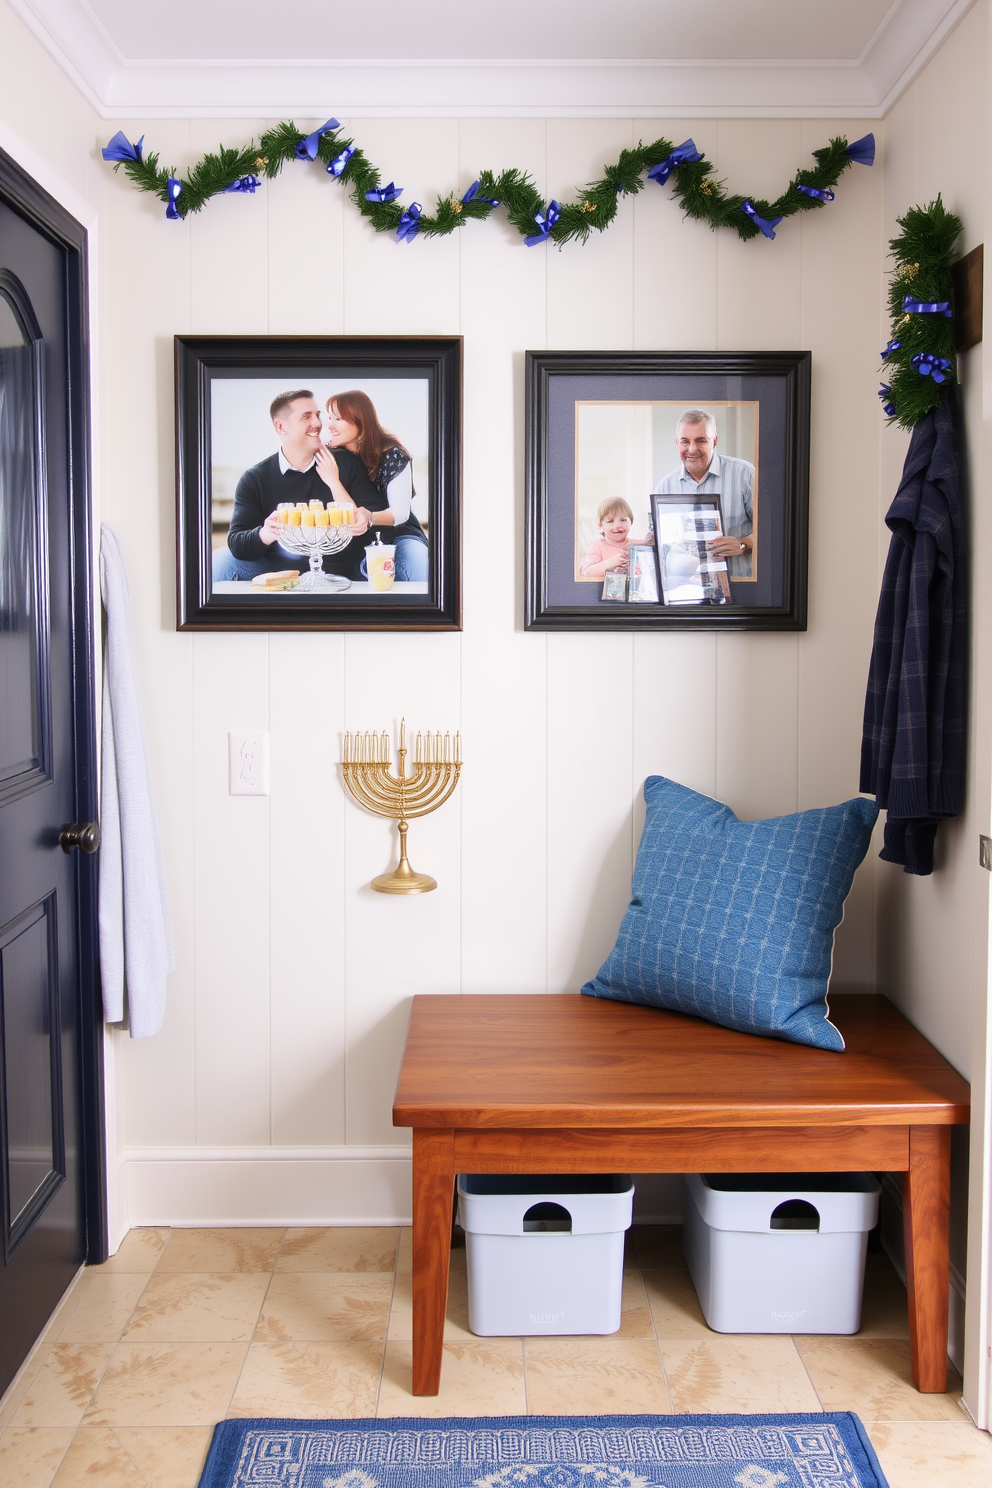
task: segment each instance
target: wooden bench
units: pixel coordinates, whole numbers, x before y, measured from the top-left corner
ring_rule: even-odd
[[[913,1380],[921,1392],[946,1390],[950,1127],[969,1121],[969,1086],[882,995],[831,996],[831,1017],[845,1037],[846,1052],[836,1053],[733,1032],[681,1014],[573,995],[416,996],[393,1111],[394,1125],[413,1127],[413,1394],[438,1394],[447,1295],[454,1179],[457,1173],[827,1171],[902,1171]]]

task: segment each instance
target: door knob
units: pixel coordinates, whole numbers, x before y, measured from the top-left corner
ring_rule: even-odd
[[[100,846],[100,830],[97,822],[76,824],[67,824],[62,827],[59,836],[59,842],[64,853],[68,854],[79,847],[87,854],[94,854]]]

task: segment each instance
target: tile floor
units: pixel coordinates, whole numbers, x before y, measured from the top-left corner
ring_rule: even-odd
[[[858,1337],[725,1336],[707,1330],[681,1257],[680,1229],[642,1226],[630,1232],[620,1333],[606,1338],[478,1339],[468,1331],[464,1250],[454,1250],[441,1395],[431,1400],[410,1396],[410,1232],[381,1229],[290,1230],[133,1230],[108,1264],[83,1272],[0,1407],[0,1482],[7,1488],[195,1488],[214,1423],[226,1416],[358,1416],[650,1412],[756,1412],[854,1409],[867,1425],[892,1488],[986,1488],[992,1480],[992,1437],[973,1428],[958,1403],[959,1379],[946,1396],[921,1396],[911,1386],[904,1291],[883,1255],[870,1256],[863,1324]]]

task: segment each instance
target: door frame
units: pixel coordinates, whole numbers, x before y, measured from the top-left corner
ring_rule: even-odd
[[[96,626],[91,461],[91,415],[88,234],[86,228],[6,151],[0,147],[0,199],[64,252],[67,323],[66,338],[68,361],[69,540],[73,671],[72,697],[75,821],[90,821],[98,819],[98,779],[96,729]],[[77,879],[77,936],[80,1110],[82,1145],[82,1191],[86,1263],[95,1265],[107,1259],[107,1174],[105,1129],[104,1040],[99,971],[97,901],[97,854],[74,853]]]

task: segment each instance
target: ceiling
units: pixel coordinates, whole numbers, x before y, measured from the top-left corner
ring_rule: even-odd
[[[270,0],[171,0],[167,8],[146,0],[8,0],[102,116],[188,117],[277,115],[423,116],[882,116],[975,0],[589,0],[352,0],[350,5],[313,0],[305,6],[274,6]]]

